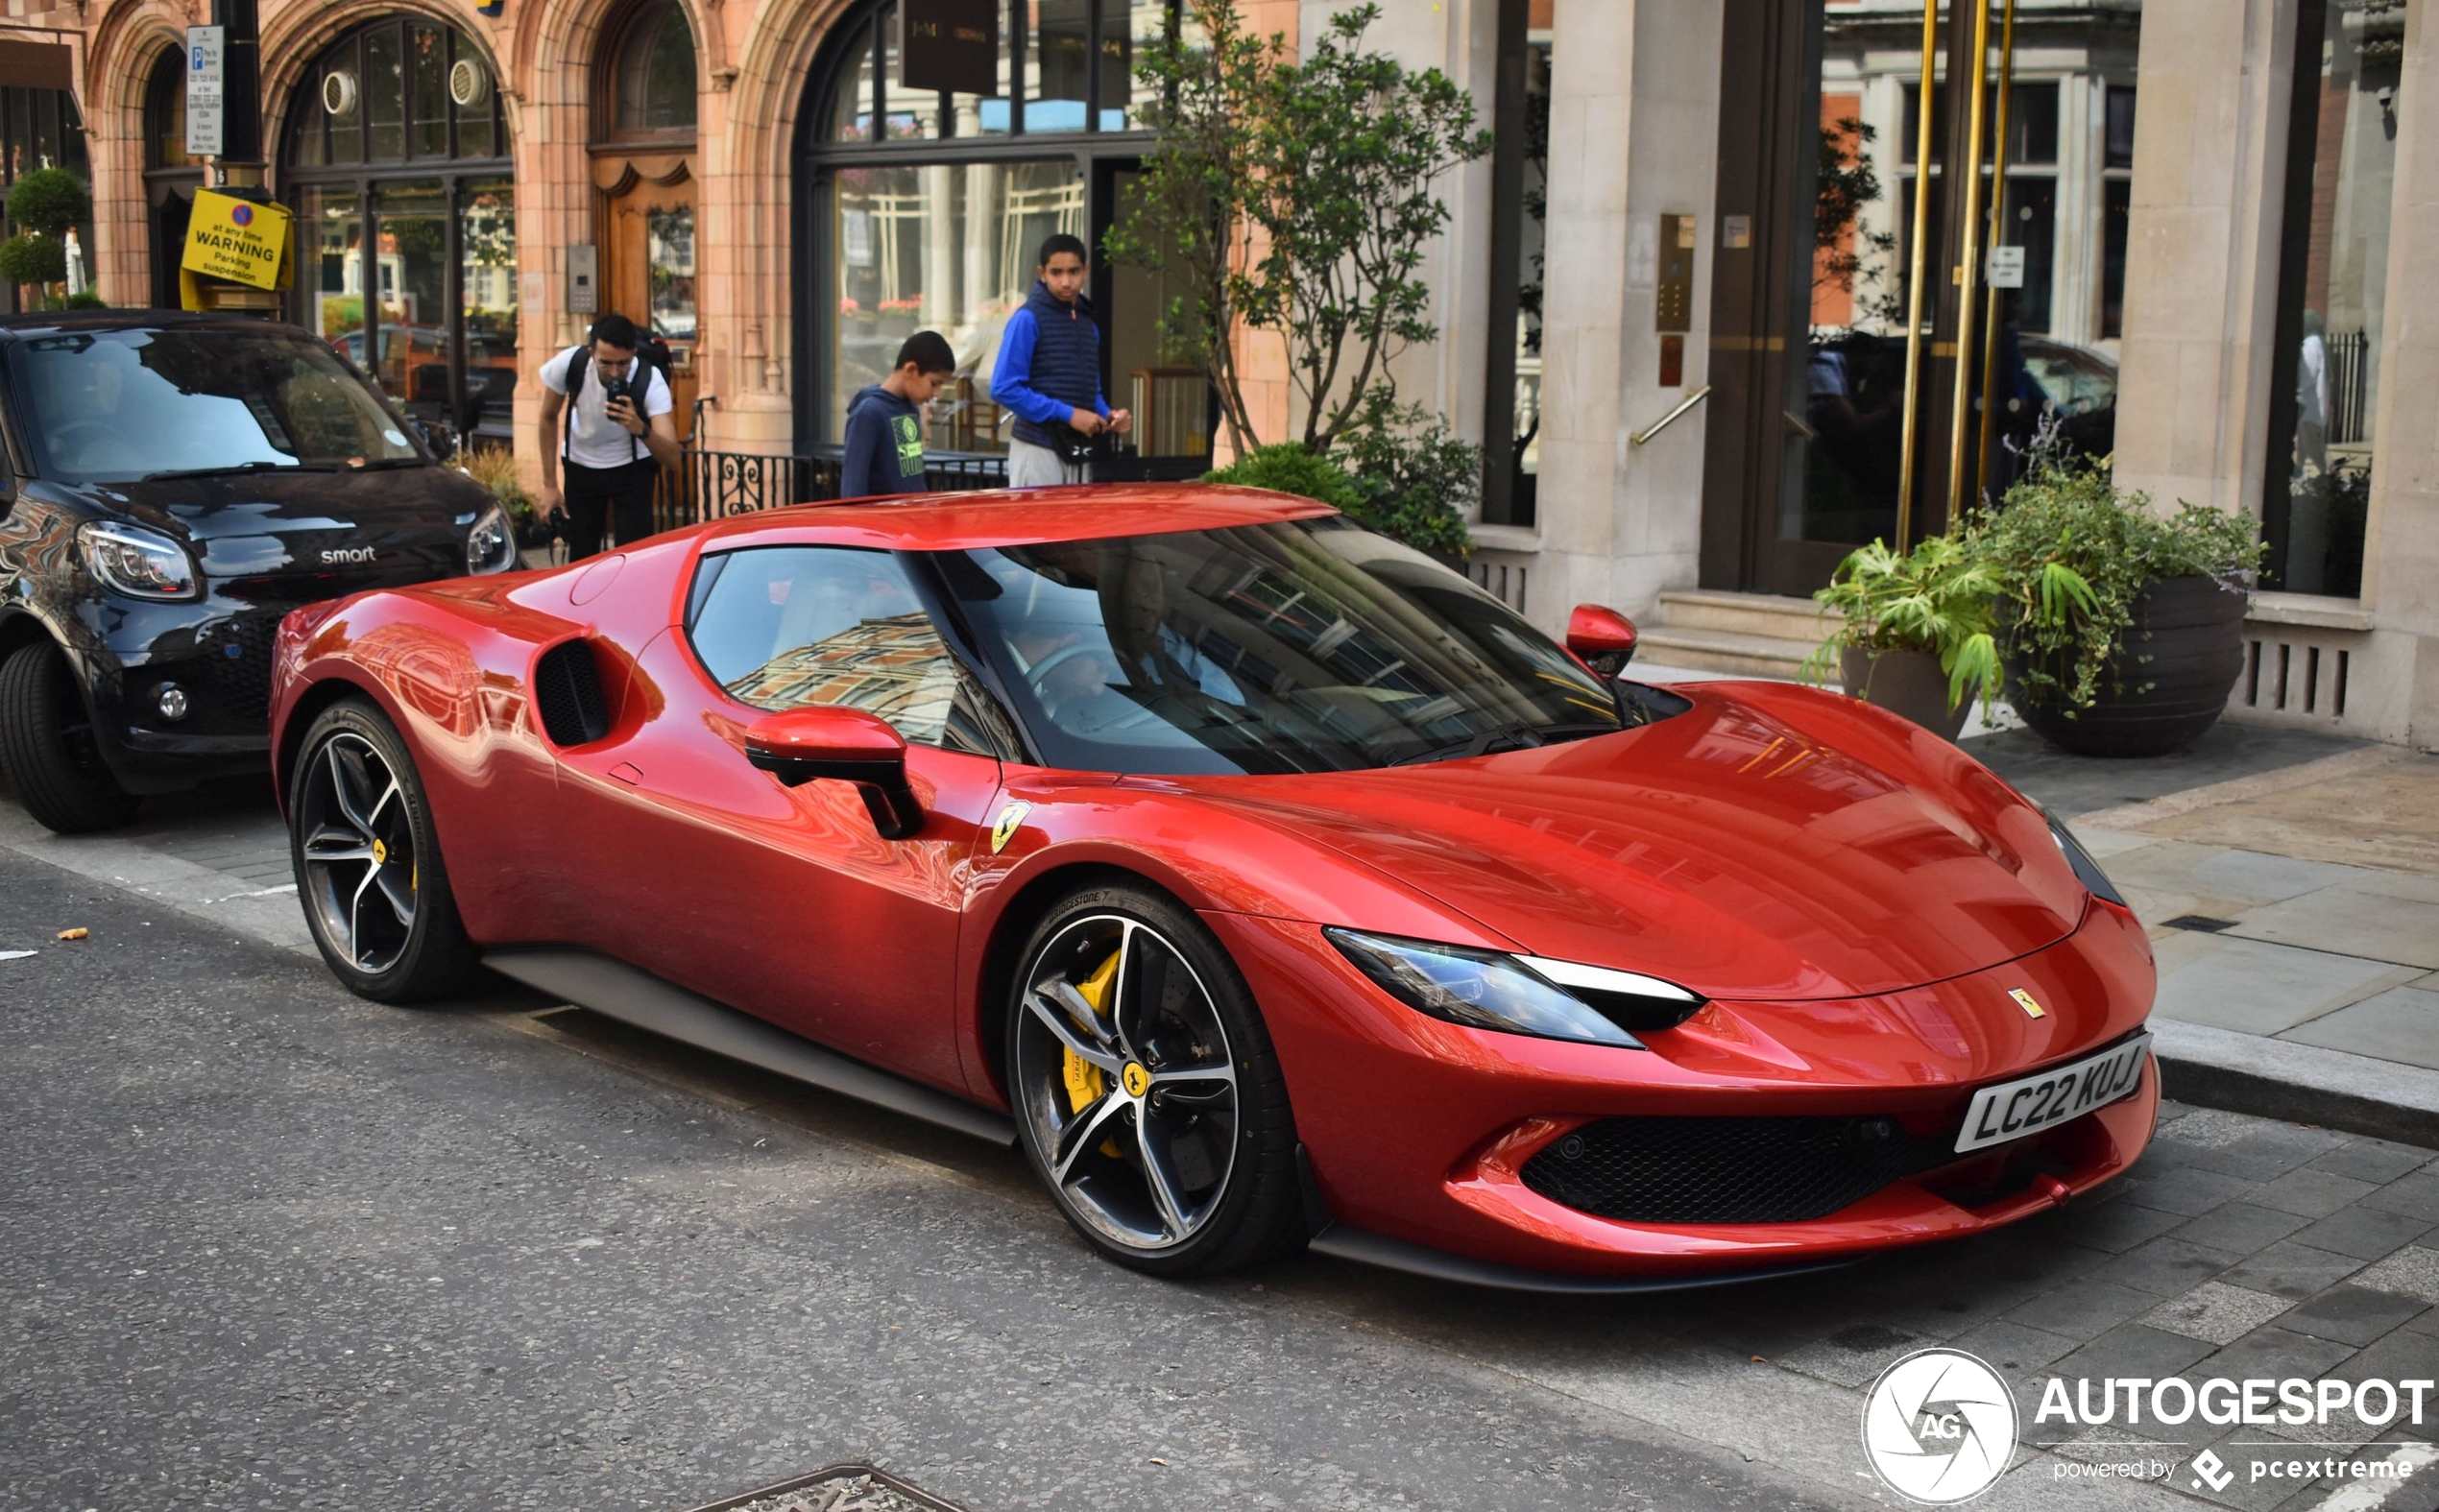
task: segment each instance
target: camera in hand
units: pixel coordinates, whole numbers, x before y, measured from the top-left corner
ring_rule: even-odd
[[[631,393],[631,386],[628,378],[622,375],[603,378],[602,387],[605,406],[629,396]]]

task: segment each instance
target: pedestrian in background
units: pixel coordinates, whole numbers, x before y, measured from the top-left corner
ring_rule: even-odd
[[[641,355],[642,335],[629,318],[611,312],[593,323],[588,345],[565,348],[547,361],[539,373],[545,390],[539,419],[542,481],[538,508],[543,519],[565,514],[570,561],[598,554],[611,528],[618,544],[628,545],[652,534],[651,509],[658,468],[677,464],[681,453],[672,420],[673,401],[665,376]],[[564,464],[565,492],[559,478]]]
[[[1017,416],[1007,463],[1011,487],[1050,486],[1072,481],[1063,448],[1104,432],[1125,435],[1132,421],[1127,410],[1111,410],[1102,396],[1099,376],[1099,333],[1083,288],[1088,263],[1084,242],[1071,234],[1057,232],[1041,244],[1037,279],[1026,300],[1005,325],[990,393],[995,401]]]
[[[927,491],[924,410],[954,373],[955,360],[946,338],[929,329],[915,332],[901,345],[894,369],[884,380],[859,390],[851,402],[845,432],[840,496],[850,498]]]

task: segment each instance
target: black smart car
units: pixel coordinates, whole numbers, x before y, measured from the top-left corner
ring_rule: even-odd
[[[300,328],[259,321],[145,310],[0,319],[0,760],[28,813],[55,831],[86,831],[125,821],[142,794],[178,790],[215,776],[267,771],[267,696],[274,632],[289,609],[364,588],[504,570],[518,564],[511,527],[490,493],[444,461],[337,351]]]

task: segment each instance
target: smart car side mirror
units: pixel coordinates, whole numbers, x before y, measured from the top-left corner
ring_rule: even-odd
[[[1609,608],[1594,604],[1579,604],[1571,612],[1565,636],[1565,647],[1603,676],[1611,678],[1622,672],[1634,654],[1638,637],[1636,629],[1628,617]]]
[[[881,837],[894,840],[911,836],[923,827],[924,813],[906,778],[906,739],[885,721],[867,710],[824,705],[774,713],[756,721],[744,733],[744,751],[749,763],[792,788],[819,779],[855,783]]]

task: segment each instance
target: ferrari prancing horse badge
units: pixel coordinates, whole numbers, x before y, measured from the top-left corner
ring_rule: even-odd
[[[1019,828],[1032,805],[1023,801],[1012,801],[1003,806],[995,823],[992,833],[992,851],[995,855],[1002,851]]]

